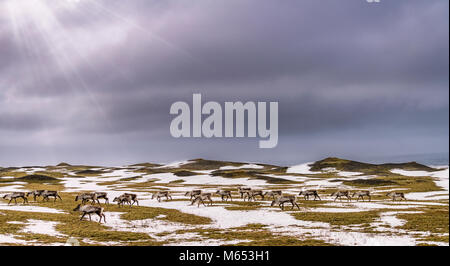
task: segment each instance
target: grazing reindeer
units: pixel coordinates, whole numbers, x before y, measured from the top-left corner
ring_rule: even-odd
[[[13,199],[15,202],[16,205],[17,203],[17,198],[22,198],[24,202],[23,203],[23,204],[28,203],[28,201],[27,196],[25,192],[12,192],[14,193],[7,194],[3,196],[3,199],[9,199],[8,205],[10,204]]]
[[[91,214],[96,214],[100,217],[99,222],[100,224],[101,222],[102,216],[106,224],[106,219],[104,213],[104,208],[103,208],[99,206],[88,205],[84,205],[78,204],[77,207],[72,211],[78,211],[83,212],[82,217],[81,215],[80,221],[81,221],[87,213],[89,215],[89,219],[91,222]]]
[[[264,196],[271,197],[272,197],[273,200],[275,200],[275,198],[280,196],[282,195],[282,191],[278,190],[276,191],[272,190],[274,191],[269,191],[264,193]]]
[[[364,202],[364,196],[367,196],[370,202],[371,200],[371,198],[370,191],[358,191],[353,193],[352,198],[356,196],[355,195],[357,196],[357,201],[359,201],[360,197]]]
[[[135,194],[129,193],[125,193],[122,195],[128,196],[130,197],[132,202],[131,204],[132,206],[135,202],[136,203],[138,207],[139,205],[139,201],[138,203],[137,195]]]
[[[46,190],[42,193],[43,201],[47,200],[48,201],[49,201],[49,197],[54,197],[54,201],[55,203],[58,197],[62,202],[62,198],[59,195],[57,191],[50,191]]]
[[[406,200],[405,196],[404,198],[404,193],[400,192],[390,192],[385,195],[388,197],[392,197],[392,200],[395,201],[397,197],[399,197],[401,201],[402,200]]]
[[[100,204],[99,199],[105,199],[105,204],[109,204],[109,198],[107,197],[107,193],[105,192],[94,192],[95,196],[96,199],[98,204]]]
[[[31,195],[33,195],[34,200],[36,203],[37,197],[38,197],[42,195],[42,193],[46,190],[33,190],[35,191],[28,192],[26,195],[27,197]]]
[[[244,194],[247,194],[245,193],[249,191],[252,189],[248,187],[244,187],[240,186],[238,188],[238,193],[240,193],[241,200],[242,199],[244,198]]]
[[[169,200],[169,197],[171,201],[172,199],[171,194],[167,191],[160,191],[156,193],[155,192],[152,196],[152,199],[157,198],[158,202],[161,202],[161,197],[166,197],[166,200]]]
[[[314,196],[314,200],[318,199],[321,200],[320,196],[318,194],[317,190],[304,190],[303,192],[303,190],[298,194],[299,196],[303,195],[305,199],[305,200],[309,200],[310,195],[311,196]]]
[[[125,204],[123,203],[128,203],[130,205],[130,209],[132,207],[132,203],[131,205],[132,200],[131,196],[123,194],[118,197],[115,197],[113,200],[113,202],[117,202],[119,207],[121,207]]]
[[[264,195],[262,190],[249,190],[244,193],[244,202],[246,197],[248,198],[248,201],[253,200],[251,199],[256,200],[256,196],[261,196],[262,200],[264,200]]]
[[[212,202],[211,195],[212,197],[211,193],[202,193],[198,195],[192,200],[192,201],[190,205],[195,205],[193,204],[198,203],[198,208],[200,205],[201,202],[206,208],[207,204],[206,206],[204,202],[206,200],[209,200],[209,205],[212,206],[213,200]]]
[[[333,197],[336,196],[335,200],[333,201],[336,201],[339,197],[340,201],[342,201],[342,198],[340,197],[344,196],[349,200],[347,201],[351,201],[351,198],[349,194],[349,191],[337,191],[333,193],[329,196]]]
[[[192,199],[201,194],[201,190],[191,190],[193,191],[189,191],[185,193],[185,196],[190,197],[191,202],[192,200]]]
[[[81,194],[80,194],[75,197],[75,201],[81,200],[81,203],[82,205],[91,200],[95,203],[96,197],[94,193],[83,193]]]
[[[216,194],[220,196],[221,196],[222,201],[224,201],[224,198],[226,202],[228,199],[228,198],[232,201],[231,191],[227,190],[218,190],[214,193]]]
[[[294,206],[298,208],[300,210],[299,206],[296,202],[296,196],[292,195],[283,195],[285,196],[280,196],[276,198],[276,199],[272,201],[271,206],[273,206],[276,204],[282,209],[280,210],[284,210],[284,204],[289,202],[290,203],[292,204],[291,211],[294,207]]]

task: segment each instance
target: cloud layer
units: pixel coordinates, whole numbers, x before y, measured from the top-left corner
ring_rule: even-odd
[[[168,161],[200,157],[230,160],[263,161],[284,164],[312,160],[331,155],[350,157],[357,159],[388,155],[436,152],[448,152],[449,104],[448,1],[382,1],[378,4],[370,4],[363,0],[333,1],[306,0],[302,1],[208,1],[90,0],[72,1],[40,0],[37,5],[21,0],[7,0],[0,3],[0,165],[41,164],[58,162],[120,164],[148,161]],[[170,136],[170,105],[178,100],[190,101],[195,92],[202,93],[204,101],[278,101],[280,110],[279,146],[270,150],[258,150],[257,139],[175,139]]]

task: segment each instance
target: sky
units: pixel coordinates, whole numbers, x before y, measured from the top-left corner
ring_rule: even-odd
[[[197,158],[271,163],[289,165],[335,156],[358,160],[368,160],[402,155],[443,153],[448,155],[449,131],[449,2],[445,0],[383,0],[379,3],[369,3],[364,0],[292,0],[280,1],[258,0],[197,1],[107,0],[0,0],[0,166],[47,165],[65,162],[76,164],[122,165],[143,162],[168,162]],[[174,116],[168,113],[173,102],[180,101],[192,103],[192,93],[201,93],[203,101],[254,101],[279,102],[279,136],[277,148],[258,149],[259,138],[172,138],[169,129]]]

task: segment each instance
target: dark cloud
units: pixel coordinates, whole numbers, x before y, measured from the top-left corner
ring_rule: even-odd
[[[448,35],[448,1],[383,1],[378,4],[369,4],[363,0],[335,1],[181,1],[82,1],[72,4],[42,0],[51,12],[25,13],[13,24],[8,11],[0,14],[0,161],[29,164],[45,162],[88,160],[105,163],[119,163],[142,161],[166,161],[199,157],[222,159],[291,163],[333,155],[369,158],[368,152],[378,156],[427,152],[448,152]],[[193,139],[172,139],[169,133],[169,106],[179,100],[191,102],[192,93],[201,92],[205,101],[278,101],[280,105],[280,135],[278,148],[270,150],[257,149],[257,140]],[[5,4],[15,0],[7,0],[0,7],[5,12]],[[33,23],[33,18],[39,18],[39,22]]]

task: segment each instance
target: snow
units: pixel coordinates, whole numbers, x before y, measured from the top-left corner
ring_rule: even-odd
[[[157,168],[178,168],[183,165],[191,162],[193,161],[176,161],[178,162],[173,162],[168,164],[162,165],[164,166],[154,167]]]
[[[305,174],[317,174],[317,172],[314,172],[310,171],[310,167],[311,168],[309,165],[313,163],[311,162],[307,163],[306,163],[293,166],[289,167],[286,171],[286,173],[290,173]]]
[[[25,228],[22,229],[22,232],[26,233],[39,234],[43,234],[53,236],[64,236],[66,235],[60,233],[55,230],[55,227],[58,223],[59,222],[49,221],[38,220],[28,219]]]
[[[0,234],[0,243],[5,244],[18,244],[25,245],[29,243],[29,242],[25,240],[17,239],[14,236],[10,235],[6,235]]]
[[[0,210],[19,211],[26,212],[30,212],[49,213],[64,213],[63,211],[51,208],[37,206],[27,205],[9,205],[8,207],[7,203],[0,203]]]
[[[219,168],[219,170],[227,170],[244,169],[260,169],[264,168],[263,166],[254,164],[244,164],[246,165],[238,166],[224,166]]]

